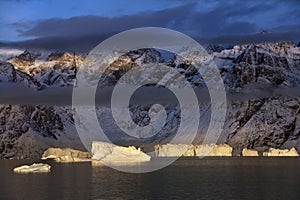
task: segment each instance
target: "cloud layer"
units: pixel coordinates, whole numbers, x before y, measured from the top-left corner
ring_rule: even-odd
[[[250,1],[229,0],[227,1],[204,0],[195,2],[188,2],[179,6],[155,11],[144,12],[112,17],[108,17],[91,15],[78,16],[67,18],[54,18],[39,20],[29,26],[25,23],[16,23],[15,25],[20,37],[25,38],[30,38],[34,37],[37,39],[14,43],[14,45],[27,46],[55,49],[60,48],[80,50],[88,50],[106,38],[116,33],[129,29],[141,27],[150,26],[170,28],[187,34],[203,43],[231,44],[244,43],[252,43],[272,41],[293,40],[299,40],[300,30],[300,24],[299,20],[300,14],[300,2],[295,0],[283,2],[278,0],[258,1],[260,0]]]

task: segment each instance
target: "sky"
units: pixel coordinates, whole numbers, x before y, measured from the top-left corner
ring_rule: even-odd
[[[75,48],[90,48],[113,34],[133,28],[144,27],[161,27],[173,29],[184,33],[203,43],[221,43],[228,44],[283,41],[297,41],[300,37],[300,0],[289,0],[285,1],[279,0],[251,0],[247,1],[235,0],[220,1],[212,0],[151,0],[147,1],[133,0],[92,0],[88,1],[78,0],[0,0],[0,41],[5,42],[9,41],[15,44],[49,48],[60,48],[64,47]]]

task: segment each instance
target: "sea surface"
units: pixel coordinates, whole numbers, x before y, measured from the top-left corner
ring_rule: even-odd
[[[135,174],[120,172],[105,166],[92,167],[91,163],[80,163],[62,164],[51,161],[27,160],[0,160],[0,199],[6,200],[17,199],[53,199],[57,200],[64,199],[156,199],[214,199],[218,200],[225,199],[288,199],[300,200],[300,158],[295,158],[237,157],[216,158],[211,157],[202,159],[194,158],[181,158],[171,165],[161,170],[149,173],[139,174]],[[51,172],[42,174],[17,174],[13,173],[13,168],[23,164],[31,164],[34,162],[40,162],[49,163],[52,167]]]

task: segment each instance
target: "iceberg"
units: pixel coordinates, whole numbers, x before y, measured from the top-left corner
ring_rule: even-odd
[[[17,173],[41,173],[50,172],[51,166],[47,164],[39,163],[35,163],[31,165],[25,165],[18,167],[14,168],[14,170],[13,171]]]
[[[230,146],[226,144],[219,144],[221,145],[213,144],[209,145],[205,144],[206,145],[196,145],[195,148],[196,156],[232,156],[232,154],[233,148]]]
[[[290,149],[280,149],[270,148],[268,152],[263,152],[263,156],[296,156],[294,157],[298,156],[299,156],[299,155],[296,149],[294,147],[289,150]]]
[[[259,156],[258,153],[258,151],[250,149],[244,148],[242,151],[242,156],[247,157],[254,157]]]
[[[104,163],[131,163],[146,162],[151,160],[150,156],[143,152],[142,152],[140,148],[137,149],[136,147],[132,146],[127,147],[119,146],[109,143],[97,141],[93,141],[92,146],[92,159],[98,161],[100,161]]]
[[[68,148],[64,149],[58,148],[48,148],[43,154],[41,159],[43,160],[48,159],[53,159],[57,162],[67,162],[65,163],[72,162],[85,162],[90,161],[91,155],[89,152],[85,152]]]
[[[206,145],[202,145],[182,144],[165,144],[161,145],[156,145],[154,146],[155,154],[157,157],[175,157],[184,156],[184,157],[188,156],[192,157],[193,156],[232,156],[232,152],[233,148],[226,144],[214,145],[216,144]]]
[[[156,145],[154,146],[155,154],[158,157],[171,157],[188,156],[195,156],[195,149],[194,145],[182,144],[164,144],[162,145]]]

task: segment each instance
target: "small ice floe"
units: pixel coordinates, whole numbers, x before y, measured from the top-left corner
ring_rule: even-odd
[[[51,166],[47,164],[41,163],[35,163],[31,165],[25,165],[18,167],[14,168],[14,170],[13,171],[17,173],[41,173],[50,172]]]

